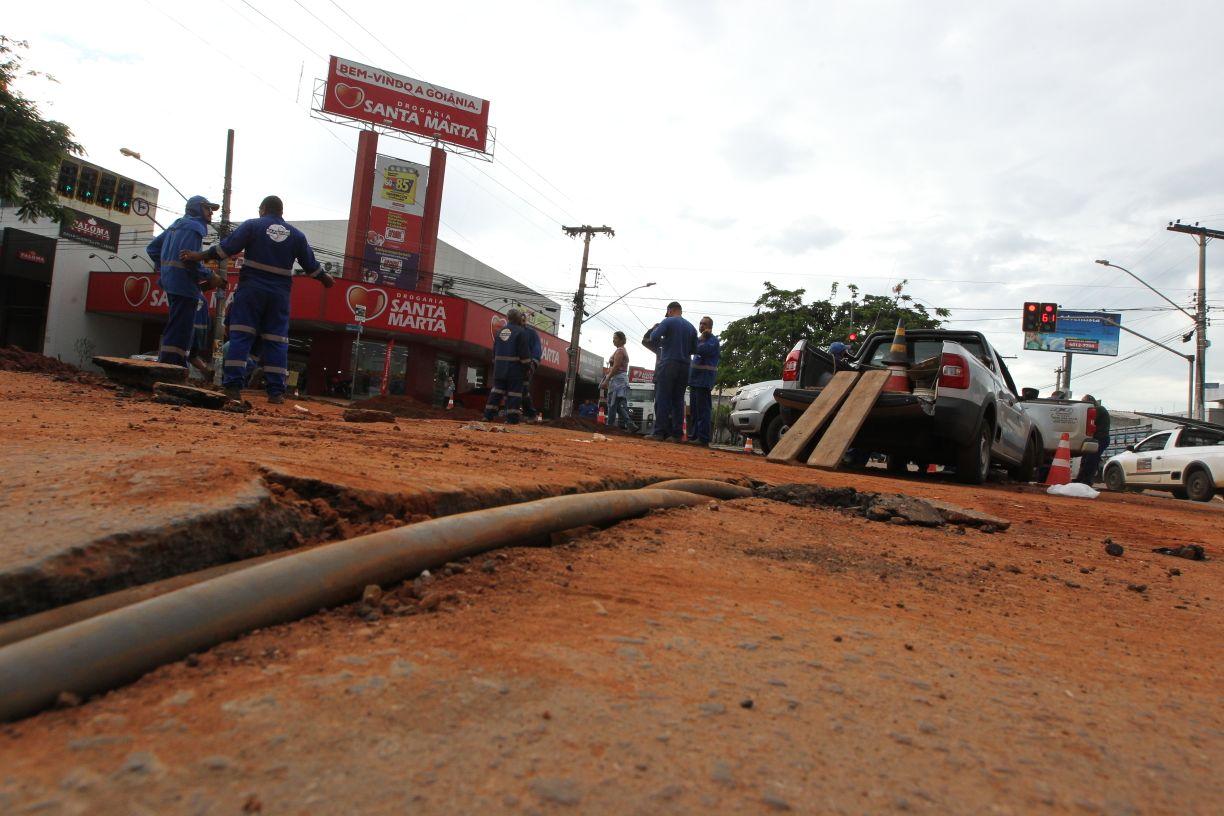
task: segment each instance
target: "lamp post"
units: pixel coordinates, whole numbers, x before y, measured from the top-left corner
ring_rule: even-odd
[[[148,257],[137,254],[133,254],[131,257],[132,260],[136,260],[140,259],[145,261],[149,265],[151,270],[156,272],[156,268],[154,266],[152,262]]]
[[[1187,418],[1193,418],[1195,405],[1195,378],[1196,356],[1180,352],[1149,337],[1126,327],[1106,317],[1104,322],[1138,337],[1187,361],[1189,366],[1188,405]]]
[[[108,272],[113,271],[110,266],[105,259],[95,253],[90,253],[88,257],[90,259],[95,259],[103,263],[106,267]]]
[[[125,264],[128,268],[130,273],[135,271],[129,262],[122,258],[115,255],[110,255],[106,260],[118,260]]]
[[[186,202],[188,198],[159,170],[150,163],[142,158],[140,153],[125,147],[121,147],[119,152],[124,156],[132,158],[144,164],[154,171],[160,177]]]
[[[608,308],[626,297],[630,294],[641,289],[650,287],[655,285],[655,282],[650,282],[641,285],[625,292],[625,293],[607,304],[592,314],[586,315],[586,319],[592,319]]]

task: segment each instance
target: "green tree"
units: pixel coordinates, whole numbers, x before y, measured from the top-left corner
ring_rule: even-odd
[[[54,77],[29,69],[23,69],[21,50],[28,48],[28,43],[0,35],[0,200],[16,203],[19,220],[30,221],[44,217],[59,221],[63,211],[57,200],[56,185],[60,164],[67,154],[80,154],[84,150],[73,140],[71,130],[63,123],[43,119],[34,104],[15,89],[12,83],[20,76],[40,76],[54,82]]]
[[[902,292],[907,281],[900,282],[889,295],[860,295],[859,286],[849,285],[850,299],[836,302],[839,286],[835,282],[827,299],[804,303],[805,289],[788,290],[777,288],[767,281],[764,292],[755,303],[756,313],[729,323],[721,334],[721,357],[717,377],[718,386],[732,386],[780,378],[783,361],[798,340],[805,339],[823,348],[837,340],[845,341],[853,331],[862,336],[872,331],[892,329],[900,317],[908,328],[936,328],[950,315],[948,309],[936,308],[931,311]]]

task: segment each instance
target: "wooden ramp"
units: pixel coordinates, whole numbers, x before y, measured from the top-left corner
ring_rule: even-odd
[[[871,370],[862,374],[854,388],[839,410],[808,460],[807,466],[826,469],[836,469],[879,397],[889,376],[888,370]]]
[[[766,457],[768,461],[790,464],[798,464],[801,453],[837,410],[860,376],[857,372],[844,371],[837,373],[808,407],[797,422],[782,435],[778,443]]]

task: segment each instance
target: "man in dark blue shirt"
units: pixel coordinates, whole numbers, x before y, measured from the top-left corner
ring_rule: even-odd
[[[179,258],[185,262],[224,259],[243,251],[244,257],[229,316],[230,347],[226,353],[223,385],[228,396],[239,401],[247,372],[248,356],[256,339],[261,340],[263,369],[269,403],[283,403],[288,371],[288,336],[290,316],[290,294],[295,260],[311,276],[330,289],[334,282],[317,261],[303,233],[283,220],[283,203],[278,196],[267,196],[260,204],[259,217],[245,221],[233,232],[204,252],[181,251]]]
[[[528,335],[524,327],[524,318],[520,310],[511,308],[507,313],[507,323],[494,333],[493,358],[493,384],[486,404],[484,416],[487,421],[495,419],[504,400],[507,424],[516,424],[520,421],[524,382],[534,368]]]
[[[159,282],[168,299],[169,315],[163,333],[158,356],[159,362],[187,367],[193,344],[194,320],[202,290],[206,285],[209,289],[223,283],[197,261],[185,261],[180,258],[181,251],[199,251],[216,207],[203,196],[192,196],[186,203],[184,216],[174,222],[148,245],[146,251],[159,273]]]
[[[684,412],[684,397],[689,375],[691,357],[696,351],[697,331],[690,322],[683,318],[681,305],[674,301],[668,304],[666,316],[650,333],[649,340],[658,347],[658,362],[655,373],[656,399],[656,418],[654,431],[649,438],[659,441],[681,441]]]
[[[712,436],[711,420],[712,414],[712,391],[720,358],[720,339],[712,333],[713,320],[707,315],[698,322],[700,332],[692,362],[688,382],[690,394],[690,405],[693,418],[689,442],[700,445],[709,446]]]

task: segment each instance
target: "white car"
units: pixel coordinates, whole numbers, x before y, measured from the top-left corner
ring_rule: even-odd
[[[1195,425],[1153,433],[1138,444],[1109,459],[1104,468],[1104,481],[1107,488],[1113,491],[1153,489],[1173,492],[1174,497],[1206,502],[1218,493],[1224,493],[1224,429]]]

